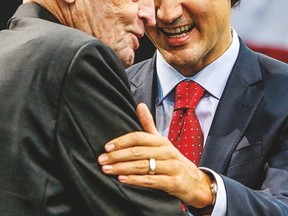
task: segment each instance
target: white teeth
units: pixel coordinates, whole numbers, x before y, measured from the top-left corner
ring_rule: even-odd
[[[189,34],[187,33],[183,33],[181,34],[175,35],[171,35],[168,37],[173,38],[180,38],[185,36]]]
[[[177,34],[181,33],[181,34],[185,31],[186,31],[192,27],[192,25],[186,25],[184,26],[183,26],[175,28],[163,28],[163,30],[167,33],[175,34],[176,32]]]

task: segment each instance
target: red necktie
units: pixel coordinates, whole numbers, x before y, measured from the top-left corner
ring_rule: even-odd
[[[198,103],[204,94],[205,90],[198,84],[192,81],[186,81],[188,80],[180,82],[176,87],[175,92],[175,101],[174,110],[170,126],[168,137],[169,139],[175,146],[184,155],[198,166],[202,152],[203,148],[203,134],[197,117],[195,113],[195,109]]]

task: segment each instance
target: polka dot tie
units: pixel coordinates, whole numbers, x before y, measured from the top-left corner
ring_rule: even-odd
[[[169,139],[179,151],[194,163],[198,166],[203,148],[203,134],[197,117],[195,113],[195,109],[198,103],[204,94],[205,90],[198,84],[192,81],[186,81],[188,80],[180,82],[176,87],[175,92],[175,101],[174,110],[170,125],[168,137]]]

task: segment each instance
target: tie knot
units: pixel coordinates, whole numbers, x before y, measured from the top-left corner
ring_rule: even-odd
[[[174,108],[175,110],[180,109],[195,109],[198,103],[204,94],[205,91],[202,86],[195,82],[190,80],[186,80],[181,82],[176,86],[175,93],[175,103]]]

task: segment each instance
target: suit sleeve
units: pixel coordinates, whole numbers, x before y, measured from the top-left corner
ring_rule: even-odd
[[[222,176],[225,185],[227,197],[227,215],[259,215],[263,216],[278,215],[288,215],[288,186],[287,182],[288,176],[288,147],[287,126],[284,134],[274,145],[275,152],[271,149],[271,157],[267,162],[265,166],[265,175],[263,183],[260,189],[258,190],[246,186],[230,178]],[[255,175],[255,173],[251,173],[250,175]]]
[[[102,173],[101,168],[97,162],[97,157],[104,152],[104,144],[115,137],[137,130],[142,130],[135,112],[135,104],[130,93],[123,66],[114,53],[103,44],[93,42],[86,45],[79,50],[75,56],[64,80],[60,102],[56,133],[57,144],[58,148],[56,153],[59,159],[59,165],[63,171],[62,176],[64,187],[69,190],[71,203],[78,207],[77,211],[84,215],[99,215],[103,216],[108,215],[126,216],[127,215],[150,215],[185,215],[180,206],[180,202],[173,197],[160,191],[129,186],[119,183],[115,177],[107,176]]]

